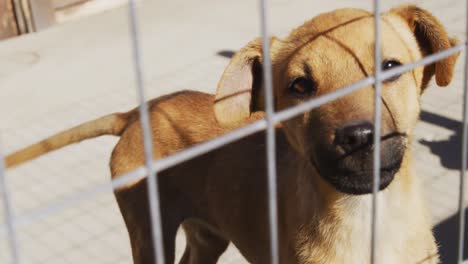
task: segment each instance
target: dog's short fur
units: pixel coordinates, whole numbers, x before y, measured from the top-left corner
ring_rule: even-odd
[[[368,86],[282,123],[276,129],[279,229],[279,254],[281,263],[368,263],[370,254],[370,221],[372,176],[373,86]],[[231,240],[249,262],[256,263],[270,263],[265,148],[265,133],[260,132],[158,173],[166,260],[173,263],[176,229],[183,224],[188,243],[181,263],[215,263]],[[412,169],[410,141],[420,110],[419,97],[434,74],[439,87],[450,83],[457,54],[425,67],[420,67],[384,82],[382,88],[382,100],[381,191],[378,196],[377,263],[438,263],[438,255],[428,216],[420,194],[418,179]],[[297,28],[284,40],[272,38],[271,43],[275,109],[281,110],[315,97],[328,93],[372,75],[374,67],[373,56],[373,16],[364,10],[342,9],[318,16]],[[156,158],[160,158],[223,134],[233,129],[263,117],[262,51],[260,41],[255,39],[234,56],[221,78],[216,95],[187,91],[165,96],[150,102],[150,113]],[[414,6],[401,6],[382,15],[382,56],[384,68],[406,64],[455,45],[457,41],[449,38],[444,28],[429,12]],[[104,134],[121,135],[120,140],[113,152],[110,165],[113,179],[144,164],[141,130],[137,110],[126,113],[110,115],[64,132],[7,157],[7,163],[10,167],[49,151],[84,139]],[[135,263],[154,263],[147,195],[147,180],[143,179],[128,184],[114,192],[128,229]]]

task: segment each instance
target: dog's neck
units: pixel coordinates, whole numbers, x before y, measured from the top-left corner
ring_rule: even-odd
[[[319,177],[313,177],[315,180],[313,185],[299,183],[297,192],[306,192],[306,195],[298,195],[298,197],[306,197],[307,200],[297,201],[300,208],[300,215],[305,215],[308,219],[297,217],[299,230],[298,235],[295,239],[297,257],[300,263],[369,263],[370,257],[371,235],[372,195],[351,195],[339,193]],[[412,176],[410,164],[403,164],[392,183],[386,190],[379,192],[378,197],[377,234],[377,250],[379,263],[407,263],[395,258],[399,250],[421,230],[429,230],[428,223],[412,223],[412,214],[426,214],[420,198],[418,185]],[[301,175],[310,179],[310,170],[308,170],[309,176]],[[310,186],[313,190],[308,190],[304,186]],[[314,212],[308,212],[312,207]]]

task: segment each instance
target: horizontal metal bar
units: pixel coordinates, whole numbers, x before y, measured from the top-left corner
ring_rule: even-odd
[[[454,54],[466,50],[466,42],[461,44],[457,45],[450,48],[434,54],[425,57],[420,60],[394,68],[394,69],[383,71],[379,79],[382,81],[398,75],[413,69],[417,67],[422,66],[433,63],[440,60],[450,56]]]
[[[117,177],[111,181],[97,185],[87,190],[77,193],[52,204],[42,207],[31,212],[15,218],[15,222],[18,227],[22,227],[27,226],[34,222],[38,221],[56,212],[66,209],[71,206],[103,192],[112,191],[132,182],[140,180],[146,177],[147,171],[146,166],[142,166],[124,175]],[[266,127],[266,120],[260,120],[253,123],[214,139],[187,149],[175,154],[154,162],[154,168],[157,172],[163,170],[185,161],[206,153],[210,151],[218,148],[226,144],[226,142],[232,142],[246,136],[265,129]],[[0,234],[5,233],[5,227],[1,225]]]
[[[146,167],[142,166],[125,175],[112,180],[112,181],[96,185],[89,189],[82,191],[53,203],[50,205],[39,208],[14,219],[17,228],[25,227],[35,222],[43,219],[50,215],[65,209],[67,209],[71,206],[83,201],[87,200],[99,194],[119,188],[131,182],[137,181],[146,177],[147,172]],[[1,236],[6,231],[1,227],[0,232]]]
[[[110,182],[99,185],[77,194],[71,195],[67,198],[36,210],[32,212],[15,218],[18,227],[27,225],[36,220],[39,220],[60,210],[68,208],[67,203],[72,204],[88,199],[98,193],[118,188],[133,181],[146,177],[146,169],[142,166],[122,176],[120,176]],[[203,154],[244,137],[265,129],[267,126],[265,120],[258,120],[248,125],[206,142],[199,144],[158,160],[154,161],[154,169],[158,171],[166,169]],[[304,112],[350,93],[354,91],[374,83],[375,79],[372,76],[352,84],[336,91],[313,99],[302,104],[277,112],[273,116],[273,121],[278,122],[286,120]],[[382,72],[380,80],[384,80],[417,67],[433,63],[438,60],[445,58],[459,52],[464,51],[466,47],[466,42],[451,48],[428,56],[418,61],[400,66],[394,69]],[[0,228],[0,234],[4,233],[6,228],[3,224]]]
[[[304,112],[328,102],[353,92],[365,86],[373,84],[376,79],[372,76],[352,84],[335,92],[324,95],[306,102],[297,106],[280,111],[275,114],[274,119],[277,123],[291,118]],[[447,57],[464,50],[466,46],[464,43],[438,53],[433,54],[415,62],[409,63],[381,73],[379,80],[383,81],[413,69],[417,67],[426,65]]]
[[[276,123],[287,120],[293,117],[320,106],[324,104],[351,93],[364,87],[373,84],[375,80],[374,77],[369,77],[367,78],[352,84],[335,92],[329,93],[316,98],[305,102],[299,105],[277,112],[274,116],[274,120]]]
[[[262,119],[254,122],[248,125],[241,128],[235,130],[224,135],[186,149],[170,156],[165,157],[159,160],[155,161],[155,169],[159,171],[166,169],[183,162],[196,157],[204,154],[249,135],[253,134],[259,131],[264,130],[267,126],[266,121]]]

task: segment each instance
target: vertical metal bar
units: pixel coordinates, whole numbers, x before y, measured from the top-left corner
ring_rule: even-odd
[[[3,203],[4,209],[5,221],[7,228],[7,232],[13,263],[17,264],[21,263],[19,251],[19,244],[15,226],[13,218],[13,211],[11,205],[11,201],[10,197],[11,197],[8,189],[5,171],[5,166],[4,159],[2,154],[2,150],[0,148],[0,192]]]
[[[148,109],[145,97],[141,56],[139,41],[139,34],[137,25],[136,8],[135,0],[129,0],[129,16],[131,35],[133,56],[137,86],[137,90],[139,102],[139,111],[143,137],[145,160],[145,165],[148,171],[148,176],[147,185],[148,191],[149,207],[152,225],[151,231],[152,230],[153,247],[156,259],[156,263],[160,264],[165,263],[164,258],[163,244],[161,220],[160,205],[158,190],[158,183],[153,161],[152,138]]]
[[[465,178],[465,172],[467,164],[467,146],[468,122],[467,118],[468,114],[468,109],[467,105],[468,99],[468,79],[467,75],[468,65],[468,53],[465,48],[465,55],[464,78],[464,90],[463,113],[463,125],[462,146],[460,174],[459,197],[459,220],[458,227],[459,231],[458,236],[458,263],[461,264],[463,261],[464,238],[465,224],[465,211],[464,200]],[[468,31],[468,2],[467,0],[466,9],[466,23],[465,27]],[[468,34],[467,30],[465,38],[465,47],[467,47]]]
[[[273,97],[272,74],[270,56],[269,35],[267,11],[267,5],[266,0],[260,0],[261,26],[262,43],[263,59],[263,74],[265,86],[265,99],[267,130],[266,128],[267,153],[268,187],[269,224],[270,232],[270,263],[275,264],[279,264],[278,245],[279,241],[278,234],[277,189],[276,161],[275,130],[273,118],[274,114],[274,102]]]
[[[381,31],[380,16],[380,0],[374,0],[374,37],[375,41],[374,52],[374,73],[375,79],[374,88],[375,92],[374,105],[374,142],[373,165],[373,185],[371,231],[371,262],[372,264],[376,263],[376,255],[377,231],[376,224],[377,226],[378,204],[377,193],[378,193],[380,182],[380,150],[381,128],[381,82],[380,78],[381,70],[381,46],[380,42],[381,40],[380,35]]]
[[[464,230],[465,215],[464,204],[464,179],[466,167],[467,151],[467,132],[468,128],[467,115],[468,115],[467,108],[468,96],[467,85],[466,68],[468,65],[468,57],[465,51],[465,66],[464,89],[463,117],[463,129],[462,144],[461,163],[460,172],[459,195],[459,220],[458,227],[459,231],[458,236],[458,263],[462,263],[463,261]]]

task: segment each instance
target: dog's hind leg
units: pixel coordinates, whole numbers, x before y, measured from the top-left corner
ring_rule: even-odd
[[[203,223],[199,223],[195,220],[188,220],[183,223],[183,227],[186,235],[187,244],[183,255],[179,263],[182,264],[190,264],[207,263],[205,264],[217,263],[218,259],[227,248],[229,244],[229,241],[225,239],[212,230]]]
[[[155,259],[152,235],[152,222],[150,216],[146,180],[143,180],[126,189],[114,191],[116,198],[126,224],[130,239],[134,264],[142,264],[157,263]],[[164,195],[164,192],[160,192],[163,240],[164,248],[165,263],[174,263],[175,259],[175,240],[177,229],[182,221],[170,208],[178,208],[171,202],[172,198]]]

